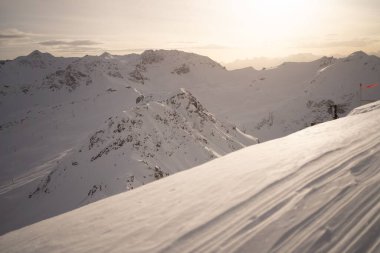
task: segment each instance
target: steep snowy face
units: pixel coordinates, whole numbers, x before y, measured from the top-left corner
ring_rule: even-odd
[[[4,251],[15,252],[33,251],[38,252],[87,252],[112,250],[116,252],[123,252],[127,249],[131,252],[328,252],[359,252],[378,253],[380,243],[379,225],[380,215],[380,144],[380,110],[377,103],[367,105],[355,110],[360,112],[347,117],[308,128],[286,137],[249,147],[191,169],[128,192],[88,205],[84,207],[1,236],[0,245]]]
[[[152,181],[185,169],[192,167],[246,146],[257,143],[257,139],[243,133],[235,126],[217,121],[199,102],[196,98],[187,91],[183,90],[162,102],[153,102],[135,107],[116,116],[110,117],[104,122],[104,127],[96,130],[85,143],[44,179],[42,183],[28,196],[32,198],[41,193],[53,193],[58,185],[65,185],[68,191],[86,186],[84,192],[64,192],[60,194],[77,194],[81,200],[87,195],[93,198],[95,193],[92,188],[96,186],[97,190],[102,191],[101,196],[114,194]],[[78,186],[71,182],[79,180]],[[76,175],[68,175],[72,172]]]
[[[6,216],[12,216],[11,220],[1,216],[2,230],[18,227],[14,225],[14,220],[18,220],[19,224],[25,225],[78,207],[117,193],[123,192],[206,162],[212,159],[253,144],[257,144],[257,139],[243,133],[232,124],[220,122],[202,106],[198,100],[189,92],[183,89],[173,94],[167,100],[144,102],[150,98],[140,96],[135,101],[139,104],[130,110],[122,112],[106,119],[102,127],[97,129],[77,148],[70,152],[39,184],[20,193],[19,201],[12,201],[0,212]],[[20,205],[20,201],[29,212],[7,214],[8,209],[15,205]]]
[[[44,179],[42,184],[28,197],[32,198],[35,194],[43,192],[51,193],[57,184],[53,180],[68,180],[67,184],[69,188],[77,188],[68,182],[75,179],[67,174],[73,169],[77,173],[82,170],[80,179],[88,185],[87,192],[95,185],[103,181],[103,190],[111,194],[135,187],[205,162],[209,160],[239,149],[243,147],[257,143],[257,139],[243,133],[233,125],[217,121],[199,102],[192,94],[182,89],[180,92],[161,102],[152,102],[138,106],[117,116],[109,117],[102,128],[96,130],[82,146],[60,166]],[[89,182],[88,174],[91,170],[91,177],[93,182]],[[84,197],[83,193],[75,193],[80,196]],[[114,173],[109,172],[116,169]],[[117,185],[117,189],[113,188]]]

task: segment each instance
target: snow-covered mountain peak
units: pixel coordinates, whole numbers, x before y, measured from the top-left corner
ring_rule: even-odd
[[[158,63],[164,60],[164,55],[162,50],[145,50],[141,55],[141,63],[144,64],[149,64]]]
[[[46,57],[53,58],[54,56],[52,54],[48,53],[44,53],[38,50],[35,50],[28,55],[25,57],[34,58],[41,58]]]
[[[316,61],[320,62],[319,63],[319,67],[322,69],[324,69],[329,66],[337,62],[337,59],[333,57],[329,57],[325,56],[320,59]]]
[[[39,68],[44,69],[48,67],[48,65],[50,65],[56,60],[54,56],[48,53],[43,53],[37,50],[35,50],[28,55],[26,56],[21,56],[16,58],[15,60],[19,65],[34,68]]]
[[[99,56],[105,59],[113,59],[114,58],[113,55],[109,54],[111,53],[105,52],[103,53]]]
[[[207,66],[208,65],[212,67],[217,67],[224,68],[220,64],[214,61],[208,57],[192,53],[176,50],[165,50],[162,49],[158,50],[146,50],[141,54],[142,64],[149,64],[158,63],[164,61],[167,63],[183,64],[192,65],[203,65]]]
[[[91,156],[91,161],[101,157],[105,153],[107,154],[122,147],[125,144],[140,154],[140,159],[149,159],[155,157],[154,153],[157,153],[157,142],[162,143],[158,146],[167,150],[166,154],[178,151],[170,150],[175,147],[181,152],[181,145],[187,142],[185,149],[191,147],[191,142],[204,145],[208,144],[212,145],[206,151],[210,153],[212,157],[219,152],[224,153],[229,149],[235,150],[245,146],[257,143],[257,139],[242,133],[234,125],[217,121],[213,115],[209,113],[195,97],[189,92],[182,88],[181,90],[163,101],[151,101],[151,97],[144,101],[145,97],[142,94],[136,101],[138,105],[129,110],[109,118],[106,120],[103,128],[99,129],[89,138],[89,142],[82,147],[82,151],[87,146],[89,150],[100,149],[99,153]],[[217,145],[213,146],[218,138],[220,143]],[[215,148],[218,152],[209,152]],[[114,146],[117,139],[118,146]],[[225,148],[224,141],[228,144]]]
[[[357,51],[344,58],[343,59],[344,62],[355,61],[360,61],[364,59],[368,59],[369,55],[368,56],[365,52],[361,51]]]
[[[188,115],[192,114],[196,114],[203,120],[208,120],[215,123],[217,121],[216,120],[212,114],[208,112],[198,100],[197,98],[193,96],[190,92],[183,88],[181,88],[180,91],[173,95],[169,98],[166,101],[166,105],[177,111]]]
[[[349,57],[356,57],[360,58],[368,56],[368,54],[367,54],[363,51],[357,51],[353,53],[348,56]]]

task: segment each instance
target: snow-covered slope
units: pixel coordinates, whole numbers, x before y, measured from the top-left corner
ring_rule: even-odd
[[[283,138],[252,146],[194,168],[163,179],[132,191],[108,198],[73,211],[12,232],[0,237],[0,248],[7,252],[91,252],[95,251],[128,252],[374,252],[380,252],[380,110],[380,102],[356,109],[350,116],[308,128]]]

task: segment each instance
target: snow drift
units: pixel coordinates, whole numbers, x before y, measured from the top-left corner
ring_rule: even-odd
[[[286,137],[243,149],[194,168],[163,179],[129,192],[120,194],[67,213],[9,233],[0,237],[0,249],[9,252],[85,252],[94,251],[135,252],[380,252],[380,246],[380,107],[379,102],[356,109],[350,116],[311,127]]]

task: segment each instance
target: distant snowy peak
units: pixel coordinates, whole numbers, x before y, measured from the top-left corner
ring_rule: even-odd
[[[44,69],[48,67],[48,65],[53,63],[56,59],[54,56],[48,53],[43,53],[37,50],[35,50],[28,55],[26,56],[22,56],[15,59],[15,60],[19,65],[34,68],[40,68]]]
[[[105,52],[99,56],[102,58],[107,59],[113,59],[114,58],[113,55],[109,54],[111,53]]]
[[[380,60],[380,58],[375,55],[369,55],[362,51],[359,51],[355,52],[346,57],[340,59],[346,63],[351,62],[356,63],[362,65],[362,64],[366,65],[370,63],[371,61],[372,63],[377,62],[377,64]]]
[[[199,70],[201,68],[204,73],[211,69],[222,70],[226,70],[220,64],[214,61],[207,57],[191,53],[175,50],[146,50],[140,55],[139,59],[135,62],[134,67],[128,74],[128,78],[129,80],[137,83],[144,84],[148,81],[155,81],[150,78],[150,71],[160,72],[160,75],[166,74],[179,75],[185,75],[191,73],[193,73],[195,69]]]
[[[328,57],[329,56],[323,56],[323,57],[319,59],[314,61],[314,62],[318,63],[321,70],[323,71],[327,67],[335,64],[341,62],[357,62],[358,64],[363,60],[367,60],[370,58],[376,59],[379,60],[379,58],[375,56],[371,56],[362,51],[358,51],[351,54],[346,57],[340,58],[336,58],[332,56]]]
[[[348,56],[347,58],[351,58],[352,59],[357,58],[362,59],[360,58],[366,57],[369,55],[362,51],[357,51],[353,53]]]
[[[148,50],[144,51],[141,55],[142,63],[144,64],[148,64],[157,63],[165,60],[170,61],[179,61],[177,60],[183,61],[188,63],[193,62],[191,63],[207,64],[211,66],[215,66],[222,67],[220,64],[214,61],[208,57],[200,55],[194,53],[190,53],[182,51],[176,50],[164,50],[160,49],[162,50]]]
[[[48,53],[44,53],[38,50],[34,50],[34,51],[30,53],[27,57],[36,59],[37,58],[41,59],[42,58],[55,58],[52,54]]]
[[[141,55],[141,61],[139,64],[146,67],[152,64],[161,64],[170,68],[172,74],[184,74],[189,73],[191,68],[194,67],[211,68],[224,69],[224,67],[219,64],[208,57],[176,50],[145,50]]]

